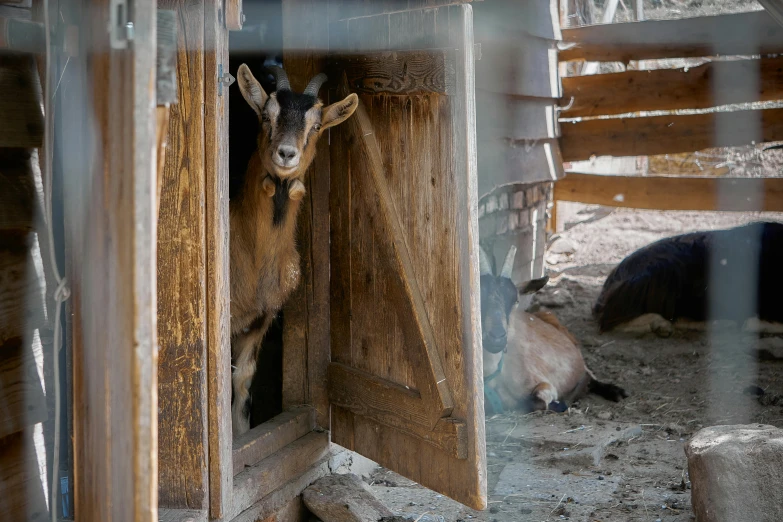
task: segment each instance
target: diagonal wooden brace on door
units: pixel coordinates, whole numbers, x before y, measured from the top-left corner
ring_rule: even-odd
[[[376,229],[376,237],[381,259],[391,280],[390,294],[408,350],[418,390],[428,413],[430,427],[434,427],[441,418],[449,416],[453,408],[453,402],[423,297],[414,273],[412,260],[405,241],[404,231],[387,182],[379,146],[374,134],[372,124],[360,100],[355,114],[346,122],[355,138],[352,143],[352,149],[367,167],[368,184],[369,190],[360,191],[368,209],[370,219]],[[348,78],[343,73],[338,91],[340,97],[349,96]]]

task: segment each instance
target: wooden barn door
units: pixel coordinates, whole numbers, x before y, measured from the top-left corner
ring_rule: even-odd
[[[331,101],[356,91],[361,103],[355,115],[332,132],[331,139],[331,362],[329,372],[332,440],[410,478],[476,509],[486,506],[486,473],[480,339],[472,7],[460,5],[341,19],[330,23],[331,74],[337,89],[330,92]]]

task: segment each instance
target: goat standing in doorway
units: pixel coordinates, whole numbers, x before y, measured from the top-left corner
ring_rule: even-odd
[[[275,69],[277,81],[276,91],[268,95],[244,63],[238,70],[238,84],[244,98],[258,116],[260,123],[256,152],[250,159],[241,195],[230,202],[230,254],[231,342],[233,365],[233,393],[232,418],[234,435],[240,435],[250,428],[246,409],[261,342],[272,321],[300,280],[300,261],[295,242],[296,220],[301,200],[305,193],[304,176],[315,155],[317,141],[325,130],[344,121],[352,115],[359,103],[355,93],[325,108],[317,93],[327,77],[321,73],[313,78],[302,94],[292,91],[284,69]]]
[[[551,312],[527,313],[519,304],[519,295],[530,296],[546,284],[548,277],[528,281],[520,291],[510,279],[516,248],[511,246],[500,274],[494,275],[493,264],[485,251],[480,249],[482,338],[484,358],[485,408],[488,413],[499,413],[506,410],[521,409],[526,411],[541,410],[565,411],[567,404],[589,391],[615,402],[628,395],[623,389],[611,384],[599,382],[585,364],[577,341]]]

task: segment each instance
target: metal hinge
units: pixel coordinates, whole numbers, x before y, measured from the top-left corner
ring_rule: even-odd
[[[218,79],[217,77],[218,85],[218,95],[222,97],[223,91],[223,85],[226,85],[226,88],[230,87],[235,81],[235,78],[231,74],[227,72],[223,73],[223,65],[219,63],[218,70]]]
[[[134,40],[134,24],[129,18],[129,6],[130,0],[110,0],[110,21],[109,25],[110,45],[112,49],[126,49],[129,41]]]

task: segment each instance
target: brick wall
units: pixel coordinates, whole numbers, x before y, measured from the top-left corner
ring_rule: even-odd
[[[479,228],[481,245],[495,256],[496,264],[499,270],[511,244],[518,248],[511,279],[517,284],[544,275],[544,256],[546,245],[546,228],[548,205],[551,199],[553,182],[543,182],[535,184],[513,184],[501,186],[479,200]]]

